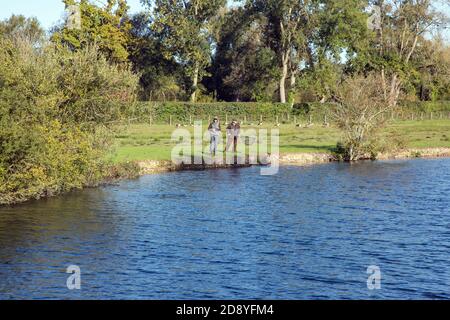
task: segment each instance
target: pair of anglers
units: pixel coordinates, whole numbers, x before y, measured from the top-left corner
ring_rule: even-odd
[[[230,147],[233,145],[234,152],[237,152],[237,146],[240,134],[240,125],[237,121],[233,120],[226,128],[227,138],[227,143],[225,151],[229,151]],[[221,127],[219,119],[216,116],[210,124],[208,128],[211,138],[210,143],[210,151],[212,155],[216,155],[220,136],[221,136]]]

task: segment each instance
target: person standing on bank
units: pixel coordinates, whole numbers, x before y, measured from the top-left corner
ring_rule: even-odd
[[[237,147],[238,141],[240,134],[240,127],[239,123],[235,120],[234,120],[228,125],[227,130],[227,142],[226,151],[228,152],[232,144],[233,144],[233,148],[234,152],[237,152]]]
[[[213,122],[209,125],[208,130],[210,134],[211,139],[210,142],[210,152],[214,157],[216,154],[219,141],[219,137],[221,134],[221,128],[219,120],[216,116],[213,120]]]

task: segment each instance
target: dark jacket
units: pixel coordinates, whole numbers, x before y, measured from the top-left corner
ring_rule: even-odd
[[[217,125],[213,122],[209,125],[208,129],[212,135],[219,135],[220,130],[221,132],[221,126],[219,121],[217,124]]]
[[[227,127],[227,134],[231,135],[235,137],[238,137],[240,134],[240,127],[239,123],[236,123],[234,126],[231,122]]]

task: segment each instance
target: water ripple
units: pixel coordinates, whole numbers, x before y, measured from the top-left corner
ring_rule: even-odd
[[[65,196],[17,206],[0,208],[0,299],[334,299],[450,299],[450,159],[389,161],[323,165],[308,167],[283,167],[278,175],[270,177],[260,176],[257,168],[153,175],[107,187],[76,192]],[[79,265],[82,271],[82,290],[77,292],[66,289],[66,266]],[[382,274],[382,290],[367,290],[367,268],[370,264],[379,266]]]

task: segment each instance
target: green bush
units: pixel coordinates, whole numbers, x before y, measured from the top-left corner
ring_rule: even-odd
[[[133,111],[129,116],[136,118],[144,122],[149,121],[151,116],[153,122],[162,122],[167,123],[172,116],[173,121],[188,122],[190,119],[195,120],[208,119],[209,117],[218,116],[224,119],[227,115],[230,119],[235,117],[241,120],[245,117],[250,121],[258,121],[262,115],[264,121],[273,120],[277,117],[281,117],[291,113],[292,111],[290,104],[272,103],[256,103],[228,102],[206,103],[170,102],[141,102],[136,105]]]
[[[138,122],[147,123],[151,120],[155,123],[168,123],[171,116],[173,122],[187,122],[190,120],[206,120],[214,116],[219,116],[223,120],[227,115],[229,119],[236,118],[241,121],[245,118],[249,121],[258,122],[262,115],[263,121],[274,122],[278,116],[279,122],[286,122],[288,114],[291,122],[295,116],[298,121],[308,121],[311,115],[313,122],[320,122],[326,119],[330,122],[330,111],[333,106],[333,103],[322,103],[318,102],[302,103],[295,103],[292,107],[290,104],[272,103],[244,102],[225,102],[203,103],[175,102],[140,102],[135,104],[133,108],[129,108],[128,118],[136,120]],[[422,112],[427,113],[434,111],[450,111],[450,102],[444,101],[426,102],[403,103],[399,105],[399,111],[418,114]]]
[[[310,117],[308,116],[310,116],[318,121],[319,119],[321,120],[325,118],[325,116],[329,116],[329,111],[333,104],[329,103],[312,102],[310,103],[302,103],[294,104],[293,109],[293,115],[298,116],[305,119]]]
[[[426,113],[442,111],[450,111],[450,101],[420,101],[416,102],[400,102],[400,104],[399,104],[403,111],[415,113],[422,113],[420,112]]]
[[[122,119],[124,109],[132,106],[138,79],[126,68],[119,68],[111,65],[92,47],[74,53],[66,49],[57,49],[48,44],[38,48],[27,41],[2,39],[0,36],[0,204],[16,203],[98,183],[103,177],[108,176],[109,164],[104,162],[104,156],[109,147],[111,134],[108,128],[110,122]]]
[[[400,102],[397,112],[409,113],[413,113],[417,114],[444,111],[450,111],[450,101],[419,101],[417,102]],[[326,116],[329,116],[329,112],[333,105],[330,103],[325,103],[314,102],[310,103],[304,103],[294,104],[292,112],[293,112],[293,115],[306,118],[310,115],[315,119],[322,119]]]

